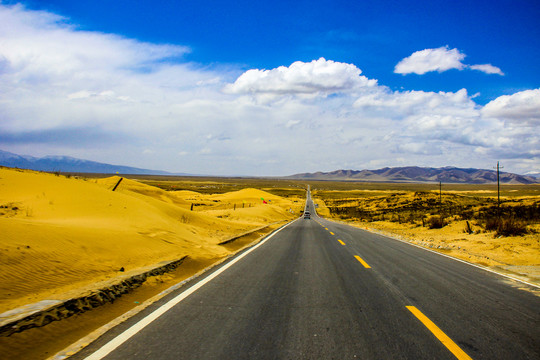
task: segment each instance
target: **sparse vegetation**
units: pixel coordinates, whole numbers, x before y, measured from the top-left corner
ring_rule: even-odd
[[[450,185],[448,191],[444,191],[440,199],[437,189],[429,184],[388,184],[388,190],[382,190],[377,183],[372,188],[367,184],[357,184],[359,189],[346,191],[342,190],[318,189],[314,191],[314,195],[322,198],[329,210],[331,215],[338,218],[367,222],[382,221],[411,224],[417,226],[422,226],[432,229],[440,229],[455,221],[468,221],[464,232],[473,233],[471,221],[477,224],[485,231],[489,232],[493,231],[495,236],[518,236],[531,232],[530,225],[540,223],[540,188],[536,185],[507,188],[503,190],[504,196],[500,207],[497,206],[496,193],[492,194],[490,190],[484,190],[485,185]],[[536,193],[536,196],[530,196],[531,193]],[[491,198],[485,194],[491,194]]]
[[[513,217],[504,218],[504,217],[499,218],[497,217],[491,217],[486,220],[485,226],[486,230],[495,231],[495,236],[520,236],[529,233],[530,231],[527,226],[527,222]]]

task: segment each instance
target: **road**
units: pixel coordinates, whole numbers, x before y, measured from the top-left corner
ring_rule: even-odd
[[[516,282],[478,268],[408,244],[318,217],[308,196],[307,205],[312,213],[311,219],[297,219],[260,245],[209,272],[107,333],[73,358],[79,359],[409,359],[540,359],[540,298],[528,291],[519,289]]]

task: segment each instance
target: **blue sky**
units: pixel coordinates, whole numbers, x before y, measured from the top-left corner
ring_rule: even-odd
[[[67,17],[80,29],[118,34],[143,41],[184,45],[192,50],[184,59],[206,66],[234,65],[244,69],[257,68],[269,69],[299,61],[307,62],[322,57],[336,61],[356,64],[365,75],[395,89],[435,91],[456,91],[464,87],[472,94],[480,92],[477,102],[485,103],[501,95],[539,86],[540,68],[537,64],[540,57],[540,3],[536,1],[356,1],[274,1],[270,2],[248,1],[112,1],[108,0],[86,1],[55,1],[42,0],[25,2],[30,8],[51,11]],[[506,77],[488,76],[476,72],[403,76],[393,73],[394,66],[403,58],[418,50],[446,46],[458,49],[467,55],[466,61],[472,63],[491,63],[504,70]]]
[[[0,75],[2,79],[0,109],[0,149],[33,155],[61,154],[101,161],[181,172],[214,174],[285,175],[295,172],[407,165],[436,166],[490,167],[500,159],[509,170],[522,173],[540,169],[539,107],[540,85],[540,3],[536,1],[240,1],[34,1],[1,1],[0,8],[5,25],[0,27]]]

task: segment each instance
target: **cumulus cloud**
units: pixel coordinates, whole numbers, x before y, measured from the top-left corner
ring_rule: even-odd
[[[237,78],[235,82],[226,86],[224,92],[235,94],[275,94],[279,95],[288,94],[327,94],[339,92],[346,92],[361,87],[371,87],[376,86],[376,82],[361,75],[361,70],[354,65],[332,61],[321,58],[308,63],[299,61],[295,62],[288,67],[282,66],[269,70],[252,69],[247,71]]]
[[[354,102],[353,106],[361,109],[362,113],[381,118],[391,118],[397,123],[393,126],[402,126],[401,134],[410,134],[414,137],[429,139],[436,137],[441,138],[448,138],[445,134],[457,131],[462,131],[473,123],[479,116],[478,108],[465,89],[455,92],[432,92],[416,91],[394,92],[387,90],[372,94],[363,95]]]
[[[447,46],[434,49],[426,49],[414,52],[412,55],[401,60],[395,67],[394,73],[405,74],[413,73],[421,75],[433,71],[443,72],[452,69],[462,70],[465,66],[462,62],[466,55],[455,49],[451,49]]]
[[[437,48],[420,50],[401,60],[395,67],[394,72],[402,75],[413,73],[420,75],[430,72],[436,71],[440,73],[453,69],[461,70],[468,69],[477,70],[489,74],[494,74],[505,75],[500,69],[490,64],[472,65],[467,65],[462,62],[465,59],[466,55],[457,49],[451,49],[447,46]]]
[[[482,114],[487,117],[494,118],[505,119],[519,125],[536,126],[540,125],[540,89],[536,89],[532,90],[526,90],[510,95],[503,95],[488,103],[482,110]]]

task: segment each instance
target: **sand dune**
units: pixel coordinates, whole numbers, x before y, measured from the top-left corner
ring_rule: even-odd
[[[51,174],[0,168],[0,227],[2,236],[0,240],[0,313],[30,303],[46,299],[58,299],[91,286],[96,282],[118,276],[122,268],[127,271],[188,255],[200,259],[219,258],[229,254],[228,250],[217,244],[224,239],[276,221],[294,217],[288,210],[301,204],[253,188],[219,195],[207,195],[186,191],[169,192],[124,178],[115,192],[111,191],[120,178],[114,177],[97,180],[68,178]],[[193,202],[200,203],[190,211]],[[261,197],[268,203],[263,205]]]

